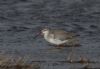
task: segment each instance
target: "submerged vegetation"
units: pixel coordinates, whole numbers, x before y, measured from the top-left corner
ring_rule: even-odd
[[[21,58],[15,59],[7,57],[1,56],[0,57],[0,69],[40,69],[40,67],[38,63],[30,63],[28,64],[25,60],[27,59]]]

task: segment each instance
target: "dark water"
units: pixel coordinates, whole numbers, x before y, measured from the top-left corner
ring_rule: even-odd
[[[24,57],[29,60],[36,61],[41,61],[40,63],[41,69],[79,69],[83,68],[84,65],[76,63],[74,64],[70,64],[66,62],[56,62],[59,61],[66,61],[67,59],[67,57],[71,49],[70,47],[65,48],[61,49],[57,49],[45,41],[41,35],[37,36],[38,33],[40,33],[41,28],[45,27],[60,29],[64,29],[64,30],[73,32],[79,35],[78,37],[80,41],[81,46],[80,47],[76,47],[74,51],[75,51],[75,56],[72,58],[75,60],[79,60],[79,56],[83,56],[91,60],[92,61],[100,61],[100,1],[98,0],[1,0],[0,3],[0,52],[1,54],[15,57]],[[90,67],[94,68],[99,67],[100,69],[100,63],[90,63]],[[45,62],[42,63],[42,61],[45,61]]]

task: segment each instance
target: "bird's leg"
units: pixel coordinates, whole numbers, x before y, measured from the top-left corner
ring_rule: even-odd
[[[72,46],[71,49],[71,51],[67,59],[68,61],[68,62],[72,63],[73,61],[72,57],[73,59],[74,50],[74,46]]]

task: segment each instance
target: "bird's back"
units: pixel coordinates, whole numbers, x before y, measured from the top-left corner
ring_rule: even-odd
[[[54,29],[52,31],[51,29],[49,35],[52,34],[53,34],[55,39],[65,40],[70,39],[71,39],[75,36],[74,33],[68,32],[62,30],[58,30]]]

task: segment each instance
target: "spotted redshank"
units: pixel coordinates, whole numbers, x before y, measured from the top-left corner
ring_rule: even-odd
[[[57,47],[63,47],[65,45],[71,46],[72,48],[71,54],[69,58],[67,59],[71,59],[70,60],[72,63],[72,58],[71,60],[73,51],[73,46],[80,44],[79,43],[75,36],[75,34],[70,32],[67,32],[63,30],[53,29],[45,28],[41,31],[43,35],[45,40],[52,44],[57,45]]]
[[[65,30],[52,29],[50,29],[46,28],[42,30],[42,34],[43,34],[45,40],[52,44],[54,44],[58,46],[66,44],[69,45],[77,45],[78,44],[78,40],[76,38],[74,33],[63,31]]]

